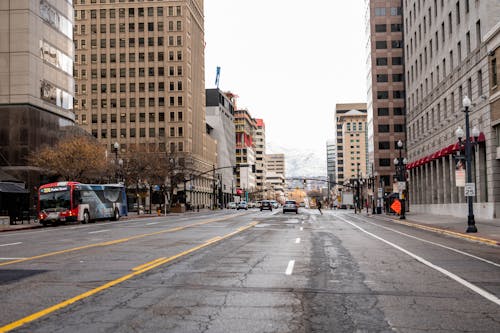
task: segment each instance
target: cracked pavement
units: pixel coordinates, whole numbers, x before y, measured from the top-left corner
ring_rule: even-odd
[[[4,307],[0,314],[2,326],[130,273],[132,268],[159,258],[174,256],[207,240],[233,231],[253,221],[260,221],[259,225],[133,277],[19,327],[14,332],[302,332],[500,332],[500,307],[405,254],[361,232],[341,219],[347,219],[461,276],[470,277],[473,266],[474,282],[499,297],[500,268],[496,267],[379,228],[361,216],[354,217],[346,211],[324,211],[324,215],[304,209],[296,216],[253,211],[238,215],[231,211],[219,212],[226,220],[144,238],[107,247],[89,249],[0,267],[0,285]],[[88,233],[61,227],[50,233],[16,233],[12,236],[33,240],[34,248],[26,251],[25,256],[61,249],[58,238],[73,239],[75,246],[89,243]],[[208,218],[200,215],[191,219],[155,218],[160,224],[148,225],[143,221],[132,221],[121,224],[88,225],[89,231],[100,227],[113,228],[112,235],[100,234],[113,239],[185,225]],[[428,234],[420,230],[411,232],[406,226],[396,226],[400,229],[471,252],[497,262],[500,257],[499,249]],[[291,259],[295,261],[292,274],[284,274]]]

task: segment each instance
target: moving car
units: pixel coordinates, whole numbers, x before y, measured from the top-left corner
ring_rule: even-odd
[[[297,215],[298,213],[298,205],[296,201],[292,200],[288,200],[284,203],[283,208],[283,213],[290,212],[295,212]]]
[[[248,209],[248,205],[246,201],[242,201],[238,203],[237,210],[243,209],[247,210]]]
[[[260,209],[261,211],[265,209],[268,210],[272,211],[273,207],[272,204],[272,202],[268,200],[263,200],[261,203]]]
[[[229,202],[227,206],[228,209],[235,209],[237,208],[237,204],[234,202]]]

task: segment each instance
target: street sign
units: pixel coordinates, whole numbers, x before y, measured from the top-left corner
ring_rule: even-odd
[[[390,208],[398,214],[402,213],[401,212],[402,206],[401,207],[401,202],[397,199],[395,199],[393,203],[390,207]]]
[[[465,196],[468,197],[474,197],[476,195],[475,192],[475,183],[465,183],[464,192]]]
[[[406,182],[398,182],[398,189],[400,193],[404,190],[406,190]]]
[[[378,198],[383,198],[383,189],[382,188],[378,188]]]

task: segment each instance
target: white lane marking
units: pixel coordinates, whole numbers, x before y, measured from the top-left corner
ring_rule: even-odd
[[[500,267],[500,264],[474,255],[454,248],[450,247],[437,243],[417,237],[403,232],[398,231],[394,229],[376,224],[371,222],[367,222],[377,227],[383,228],[408,237],[411,238],[427,243],[443,248],[447,249],[454,252],[470,257],[498,267]]]
[[[301,239],[300,238],[296,238],[295,243],[298,244],[300,243]]]
[[[300,231],[303,231],[303,227],[300,227]]]
[[[293,271],[295,260],[290,260],[288,264],[287,268],[285,272],[286,275],[291,275]]]
[[[13,258],[0,258],[0,260],[14,260],[25,259],[27,258],[21,257],[15,257]]]
[[[147,225],[154,225],[160,223],[158,222],[152,222],[150,223],[145,224]]]
[[[500,306],[500,299],[494,295],[488,292],[465,280],[455,274],[448,271],[441,267],[436,265],[413,253],[399,246],[376,235],[343,218],[340,218],[345,222],[349,224],[363,232],[389,245],[413,258],[425,265],[445,275],[466,287],[483,297]]]
[[[93,234],[105,232],[109,231],[109,229],[104,229],[106,230],[102,230],[89,232],[89,234]]]
[[[17,242],[15,243],[1,244],[0,247],[15,245],[18,245],[23,243],[21,242]]]

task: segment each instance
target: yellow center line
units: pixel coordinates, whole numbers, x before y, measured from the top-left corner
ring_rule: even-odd
[[[233,216],[226,216],[228,217],[215,218],[204,221],[183,226],[155,232],[151,233],[143,234],[125,238],[93,244],[62,250],[25,258],[10,261],[2,263],[0,263],[0,267],[32,260],[44,258],[57,255],[98,247],[102,247],[107,246],[114,245],[130,241],[161,234],[174,232],[183,230],[189,228],[225,220],[230,218]]]
[[[109,282],[96,288],[69,299],[47,308],[6,325],[0,328],[0,333],[5,333],[36,320],[51,313],[84,299],[117,285],[132,278],[142,274],[157,267],[189,254],[215,243],[255,226],[259,222],[253,222],[246,226],[223,236],[214,237],[202,244],[177,254],[168,258],[159,258],[140,266],[137,266],[135,271],[131,273]]]
[[[164,257],[162,258],[158,258],[147,263],[137,266],[132,269],[132,271],[138,271],[143,269],[144,268],[154,264],[167,258]]]

